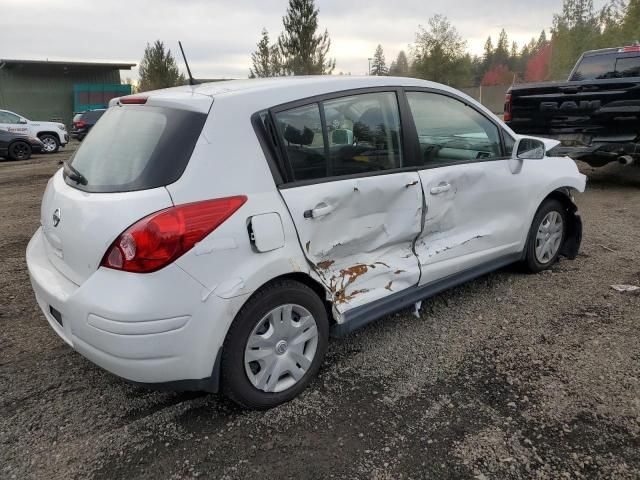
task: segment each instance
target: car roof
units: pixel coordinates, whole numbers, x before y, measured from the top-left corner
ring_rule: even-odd
[[[470,98],[461,92],[447,86],[424,80],[404,77],[376,76],[327,75],[323,76],[297,76],[221,81],[192,85],[188,85],[141,93],[149,99],[149,104],[168,106],[173,103],[189,103],[192,110],[205,112],[209,110],[211,100],[232,98],[243,103],[245,107],[252,108],[256,111],[307,98],[344,91],[380,87],[413,87],[432,88],[456,94],[465,98]],[[208,102],[203,100],[209,96]]]

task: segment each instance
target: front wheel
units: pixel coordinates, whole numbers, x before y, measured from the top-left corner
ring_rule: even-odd
[[[43,153],[55,153],[59,150],[60,144],[58,139],[55,135],[51,134],[44,134],[39,137],[44,144],[43,149]]]
[[[328,342],[329,324],[325,306],[316,293],[305,285],[291,280],[281,280],[273,283],[257,292],[240,311],[231,326],[223,346],[222,363],[222,389],[231,400],[246,408],[263,409],[271,408],[290,400],[302,392],[316,375],[324,359]]]
[[[16,141],[9,146],[8,153],[8,157],[12,160],[27,160],[31,157],[32,151],[31,146],[27,142],[21,141]]]
[[[553,199],[547,199],[540,207],[535,216],[528,236],[525,259],[525,265],[529,271],[536,273],[550,268],[557,259],[566,236],[567,220],[566,210],[560,201]]]

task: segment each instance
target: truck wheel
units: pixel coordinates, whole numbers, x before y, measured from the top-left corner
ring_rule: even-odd
[[[12,160],[26,160],[30,158],[32,151],[31,146],[27,142],[21,141],[16,141],[9,146],[8,153],[8,157]]]
[[[43,153],[56,153],[59,149],[60,144],[58,139],[55,135],[51,134],[44,134],[38,137],[42,141],[44,145],[43,149]]]
[[[258,409],[271,408],[290,400],[302,392],[316,375],[324,359],[328,342],[329,324],[326,310],[322,301],[315,292],[305,285],[291,280],[281,280],[272,283],[259,291],[244,305],[232,323],[224,343],[222,357],[222,390],[232,400],[245,408]]]
[[[550,268],[557,259],[566,236],[567,222],[567,217],[566,210],[560,201],[553,199],[548,199],[542,203],[535,216],[529,232],[526,246],[525,265],[528,270],[533,273],[537,273]]]

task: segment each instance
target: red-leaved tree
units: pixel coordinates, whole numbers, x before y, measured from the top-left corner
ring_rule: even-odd
[[[481,86],[504,85],[508,85],[513,83],[514,77],[514,73],[505,65],[497,65],[488,70],[485,74],[481,82]]]
[[[547,80],[549,77],[549,70],[551,59],[552,48],[551,44],[548,44],[539,49],[539,50],[527,63],[525,74],[525,82],[539,82]]]

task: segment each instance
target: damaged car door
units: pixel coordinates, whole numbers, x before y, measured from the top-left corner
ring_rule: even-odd
[[[338,315],[353,308],[417,285],[419,278],[419,265],[412,246],[421,229],[423,197],[418,173],[396,171],[404,166],[401,125],[396,91],[350,95],[273,112],[284,153],[294,181],[281,187],[281,193],[291,213],[306,258],[327,290]]]
[[[426,207],[424,228],[415,246],[422,270],[420,284],[423,285],[477,266],[501,259],[517,260],[528,218],[528,205],[529,182],[519,167],[515,169],[509,154],[504,151],[499,126],[479,111],[455,97],[433,92],[416,91],[405,93],[414,122],[420,149],[420,160],[423,166],[419,173],[425,198]]]

